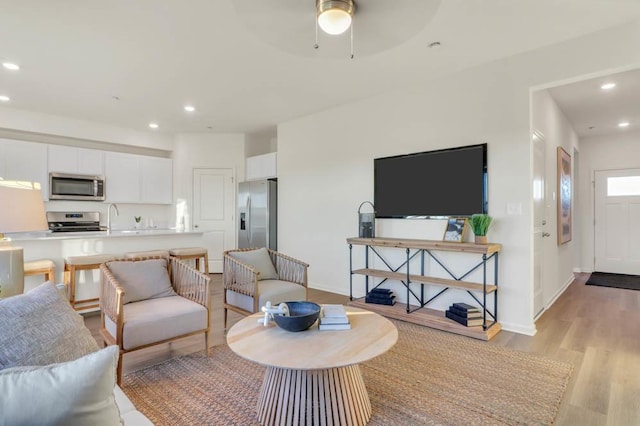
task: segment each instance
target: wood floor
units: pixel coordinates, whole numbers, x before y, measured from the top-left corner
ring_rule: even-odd
[[[640,291],[616,289],[583,285],[589,274],[577,274],[576,280],[549,310],[543,314],[536,324],[538,333],[533,337],[502,331],[487,344],[499,345],[523,351],[542,354],[572,363],[574,370],[566,392],[563,398],[555,424],[562,425],[613,425],[617,426],[640,425]],[[204,349],[204,337],[194,336],[183,340],[124,355],[124,373],[157,363],[170,358]],[[224,344],[221,276],[213,274],[213,308],[211,320],[213,346]],[[311,289],[308,298],[318,303],[348,303],[348,297]],[[98,340],[99,315],[94,314],[85,316],[85,322]],[[230,312],[230,326],[241,317]]]

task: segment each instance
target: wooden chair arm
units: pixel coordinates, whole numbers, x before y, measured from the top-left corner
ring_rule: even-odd
[[[241,262],[225,253],[224,257],[223,276],[223,284],[225,290],[229,290],[252,297],[258,293],[258,272],[250,266]]]
[[[187,264],[172,256],[171,261],[171,279],[172,285],[177,294],[185,298],[204,306],[209,311],[211,307],[211,301],[210,286],[211,278],[207,275],[198,271]]]
[[[297,259],[285,255],[274,250],[268,249],[271,258],[277,272],[280,280],[292,282],[307,287],[307,272],[308,264]]]
[[[99,303],[102,314],[110,318],[117,326],[117,330],[121,330],[124,322],[123,313],[123,304],[125,292],[124,288],[119,283],[104,263],[100,267],[100,298]]]

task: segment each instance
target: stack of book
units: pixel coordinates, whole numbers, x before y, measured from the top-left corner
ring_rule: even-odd
[[[371,303],[385,305],[395,305],[395,296],[392,291],[393,290],[381,288],[374,288],[366,295],[365,302],[367,303]]]
[[[351,326],[343,305],[333,304],[324,304],[321,311],[319,327],[320,330],[347,330],[351,328]]]
[[[446,317],[455,321],[465,326],[479,326],[483,324],[483,314],[477,307],[464,303],[453,303],[445,313]]]

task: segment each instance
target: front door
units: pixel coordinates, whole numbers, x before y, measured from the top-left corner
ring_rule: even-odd
[[[636,275],[640,275],[640,210],[640,169],[626,169],[622,170],[595,171],[595,223],[594,227],[595,243],[595,271],[604,272]]]
[[[234,169],[198,169],[193,169],[193,228],[203,232],[203,243],[208,250],[209,260],[209,269],[211,273],[221,273],[223,265],[223,252],[235,248],[235,227],[234,223],[235,199]]]

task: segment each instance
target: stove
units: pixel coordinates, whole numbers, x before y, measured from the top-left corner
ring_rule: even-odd
[[[100,212],[47,212],[47,220],[49,225],[49,229],[53,232],[78,232],[101,231],[105,231],[106,227],[100,226]]]

